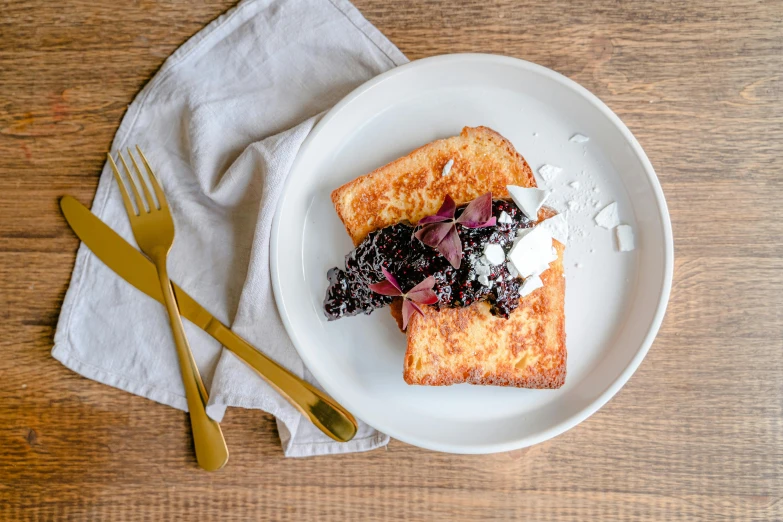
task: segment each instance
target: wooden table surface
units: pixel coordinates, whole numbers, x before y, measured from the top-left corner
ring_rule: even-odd
[[[652,520],[783,520],[783,183],[783,4],[747,1],[621,2],[602,0],[566,2],[357,0],[357,7],[411,59],[452,52],[492,52],[524,58],[563,73],[597,94],[623,119],[642,144],[659,175],[670,209],[675,236],[676,262],[671,300],[660,334],[643,364],[623,390],[594,416],[562,436],[529,449],[487,456],[456,456],[425,451],[397,441],[370,453],[292,460],[283,458],[273,418],[257,411],[230,409],[222,425],[233,456],[228,469],[216,474],[201,473],[194,463],[186,414],[77,376],[50,357],[53,334],[78,244],[57,208],[58,197],[69,193],[90,204],[104,157],[127,105],[173,50],[232,4],[232,0],[0,1],[0,439],[0,519],[160,519],[389,520]]]

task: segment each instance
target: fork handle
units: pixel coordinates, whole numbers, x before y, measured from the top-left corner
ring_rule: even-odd
[[[219,423],[207,416],[205,408],[208,401],[208,394],[205,388],[185,334],[174,292],[167,272],[166,261],[166,255],[161,255],[154,259],[161,285],[164,303],[168,313],[173,333],[181,373],[187,400],[196,456],[199,466],[208,471],[214,471],[223,467],[228,460],[229,454]]]

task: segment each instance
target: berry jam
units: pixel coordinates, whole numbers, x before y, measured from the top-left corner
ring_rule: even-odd
[[[507,262],[492,266],[482,260],[485,246],[491,243],[500,244],[506,255],[511,250],[517,231],[534,225],[515,204],[504,200],[494,200],[492,214],[498,219],[497,226],[470,229],[456,224],[463,249],[463,256],[460,268],[456,269],[435,249],[425,245],[414,237],[415,227],[405,223],[400,223],[370,233],[358,247],[346,256],[345,271],[335,267],[328,271],[329,284],[324,301],[325,313],[329,321],[362,313],[368,314],[391,303],[393,298],[372,292],[367,286],[383,280],[382,267],[395,276],[403,291],[407,292],[430,275],[437,280],[433,289],[439,299],[436,307],[465,307],[477,301],[489,301],[492,314],[506,318],[519,304],[522,279],[511,274]],[[503,212],[510,218],[511,223],[500,223],[500,217]],[[466,205],[457,208],[456,217],[460,215]]]

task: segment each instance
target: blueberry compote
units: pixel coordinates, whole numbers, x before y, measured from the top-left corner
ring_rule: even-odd
[[[492,314],[506,318],[519,305],[521,278],[512,276],[506,262],[495,266],[489,265],[482,258],[485,246],[491,243],[500,244],[508,255],[518,230],[531,227],[533,223],[512,202],[494,199],[492,211],[498,222],[496,226],[471,229],[456,224],[463,249],[463,256],[460,268],[456,269],[435,249],[425,245],[414,237],[415,228],[405,222],[371,232],[358,247],[346,256],[345,271],[335,267],[328,271],[329,286],[324,301],[325,314],[329,320],[363,313],[368,314],[391,303],[393,298],[375,293],[367,285],[383,280],[382,267],[394,275],[405,293],[432,274],[436,280],[434,290],[439,299],[437,307],[463,307],[482,300],[490,302]],[[456,217],[460,215],[466,205],[457,208]],[[499,220],[504,212],[509,218],[503,220]]]

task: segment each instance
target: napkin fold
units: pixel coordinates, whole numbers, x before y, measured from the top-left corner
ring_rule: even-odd
[[[111,146],[114,152],[139,143],[160,179],[173,212],[177,235],[168,261],[170,277],[213,314],[260,350],[296,374],[317,386],[296,352],[279,317],[271,288],[269,246],[272,219],[294,156],[322,113],[363,82],[408,60],[346,0],[247,0],[217,19],[179,48],[131,103]],[[187,406],[167,316],[162,306],[122,280],[81,244],[58,323],[52,355],[64,365],[83,376],[185,411]],[[210,397],[207,413],[220,421],[227,407],[257,408],[276,416],[285,456],[304,456],[369,450],[386,444],[389,437],[362,423],[354,440],[338,444],[324,435],[232,353],[187,320],[184,327]],[[110,169],[105,164],[91,211],[132,244],[136,244]]]

